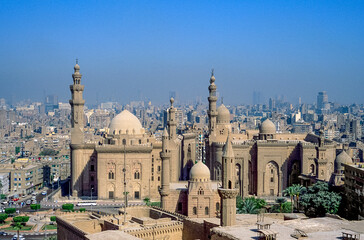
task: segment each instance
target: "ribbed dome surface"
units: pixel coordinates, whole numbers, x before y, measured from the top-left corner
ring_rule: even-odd
[[[267,119],[260,125],[259,133],[262,134],[275,134],[276,132],[276,128],[274,124],[271,120]]]
[[[115,116],[111,122],[109,127],[110,131],[110,134],[118,134],[121,130],[121,134],[143,134],[144,130],[138,118],[127,110],[124,110],[119,114]]]
[[[218,115],[217,116],[217,123],[230,123],[230,113],[228,109],[226,108],[224,104],[222,104],[218,107],[217,111]]]
[[[337,171],[344,170],[344,166],[341,164],[347,164],[352,163],[352,158],[344,151],[343,151],[339,154],[338,154],[335,160],[335,170]]]
[[[208,167],[201,161],[199,161],[191,168],[190,173],[190,180],[193,181],[209,181],[210,179],[210,171]]]

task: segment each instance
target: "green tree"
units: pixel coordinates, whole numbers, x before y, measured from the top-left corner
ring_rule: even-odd
[[[39,204],[31,204],[30,207],[31,209],[36,211],[40,209],[41,207],[41,205]]]
[[[80,208],[79,211],[81,212],[85,212],[87,210],[84,208]]]
[[[150,203],[150,198],[149,197],[145,197],[143,200],[146,205],[148,206]]]
[[[24,224],[29,221],[29,216],[15,216],[17,217],[13,217],[13,222],[15,223],[19,222]]]
[[[318,182],[308,188],[307,193],[303,194],[300,199],[300,203],[303,207],[306,215],[312,217],[323,216],[327,213],[336,214],[338,210],[341,200],[341,196],[334,192],[329,190],[329,185],[324,182]]]
[[[0,194],[0,199],[6,199],[6,195],[4,194]]]
[[[4,223],[7,218],[8,218],[8,214],[4,213],[0,213],[0,223]]]
[[[50,221],[55,222],[56,220],[56,216],[51,216],[50,219]]]
[[[16,209],[14,208],[5,208],[5,213],[8,214],[14,214],[16,211]]]
[[[281,214],[283,211],[283,205],[287,200],[287,199],[283,197],[279,197],[276,199],[276,203],[278,203]]]
[[[19,232],[22,228],[23,226],[21,222],[15,222],[13,225],[14,228],[17,232],[17,239],[19,239]]]
[[[67,204],[63,204],[62,206],[62,209],[65,210],[72,211],[74,208],[74,204],[69,204],[71,203]]]
[[[266,205],[266,201],[263,199],[256,198],[252,197],[242,199],[242,197],[238,195],[236,203],[237,211],[238,213],[257,214],[261,208],[265,207]]]
[[[293,186],[291,186],[289,187],[284,190],[283,191],[283,195],[285,196],[289,196],[291,200],[291,212],[293,212],[293,205],[294,197],[296,194],[296,188]]]
[[[301,195],[307,192],[307,189],[303,186],[299,184],[296,184],[292,186],[295,188],[295,197],[296,205],[297,209],[301,208],[299,207],[300,195]]]

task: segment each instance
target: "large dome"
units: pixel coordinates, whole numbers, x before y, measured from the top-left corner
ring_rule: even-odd
[[[208,167],[201,161],[199,161],[191,168],[190,172],[190,176],[189,176],[191,181],[199,181],[203,182],[211,180],[210,179],[210,171]]]
[[[338,171],[344,170],[344,166],[341,164],[347,164],[352,163],[352,158],[344,151],[343,151],[339,154],[338,154],[335,160],[335,170]]]
[[[259,133],[262,134],[275,134],[276,132],[276,128],[274,124],[271,120],[267,119],[260,125]]]
[[[125,134],[143,134],[144,130],[138,118],[127,110],[124,110],[119,114],[114,117],[110,124],[109,129],[109,133],[112,134],[120,134],[118,133]]]
[[[217,116],[217,123],[230,123],[230,113],[228,109],[226,108],[224,104],[222,104],[218,107],[217,111],[218,115]]]

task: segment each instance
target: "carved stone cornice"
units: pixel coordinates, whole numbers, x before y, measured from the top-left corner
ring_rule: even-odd
[[[95,149],[95,146],[97,145],[93,144],[70,144],[70,148],[73,150],[82,149]]]
[[[239,193],[239,190],[237,189],[228,189],[218,188],[218,192],[221,198],[226,199],[231,199],[236,198]]]

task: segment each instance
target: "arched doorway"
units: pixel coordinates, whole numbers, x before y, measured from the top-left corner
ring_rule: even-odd
[[[265,195],[274,196],[278,196],[279,194],[279,185],[280,181],[279,176],[279,171],[278,164],[274,161],[270,161],[266,166],[265,172],[264,189],[263,191]]]

